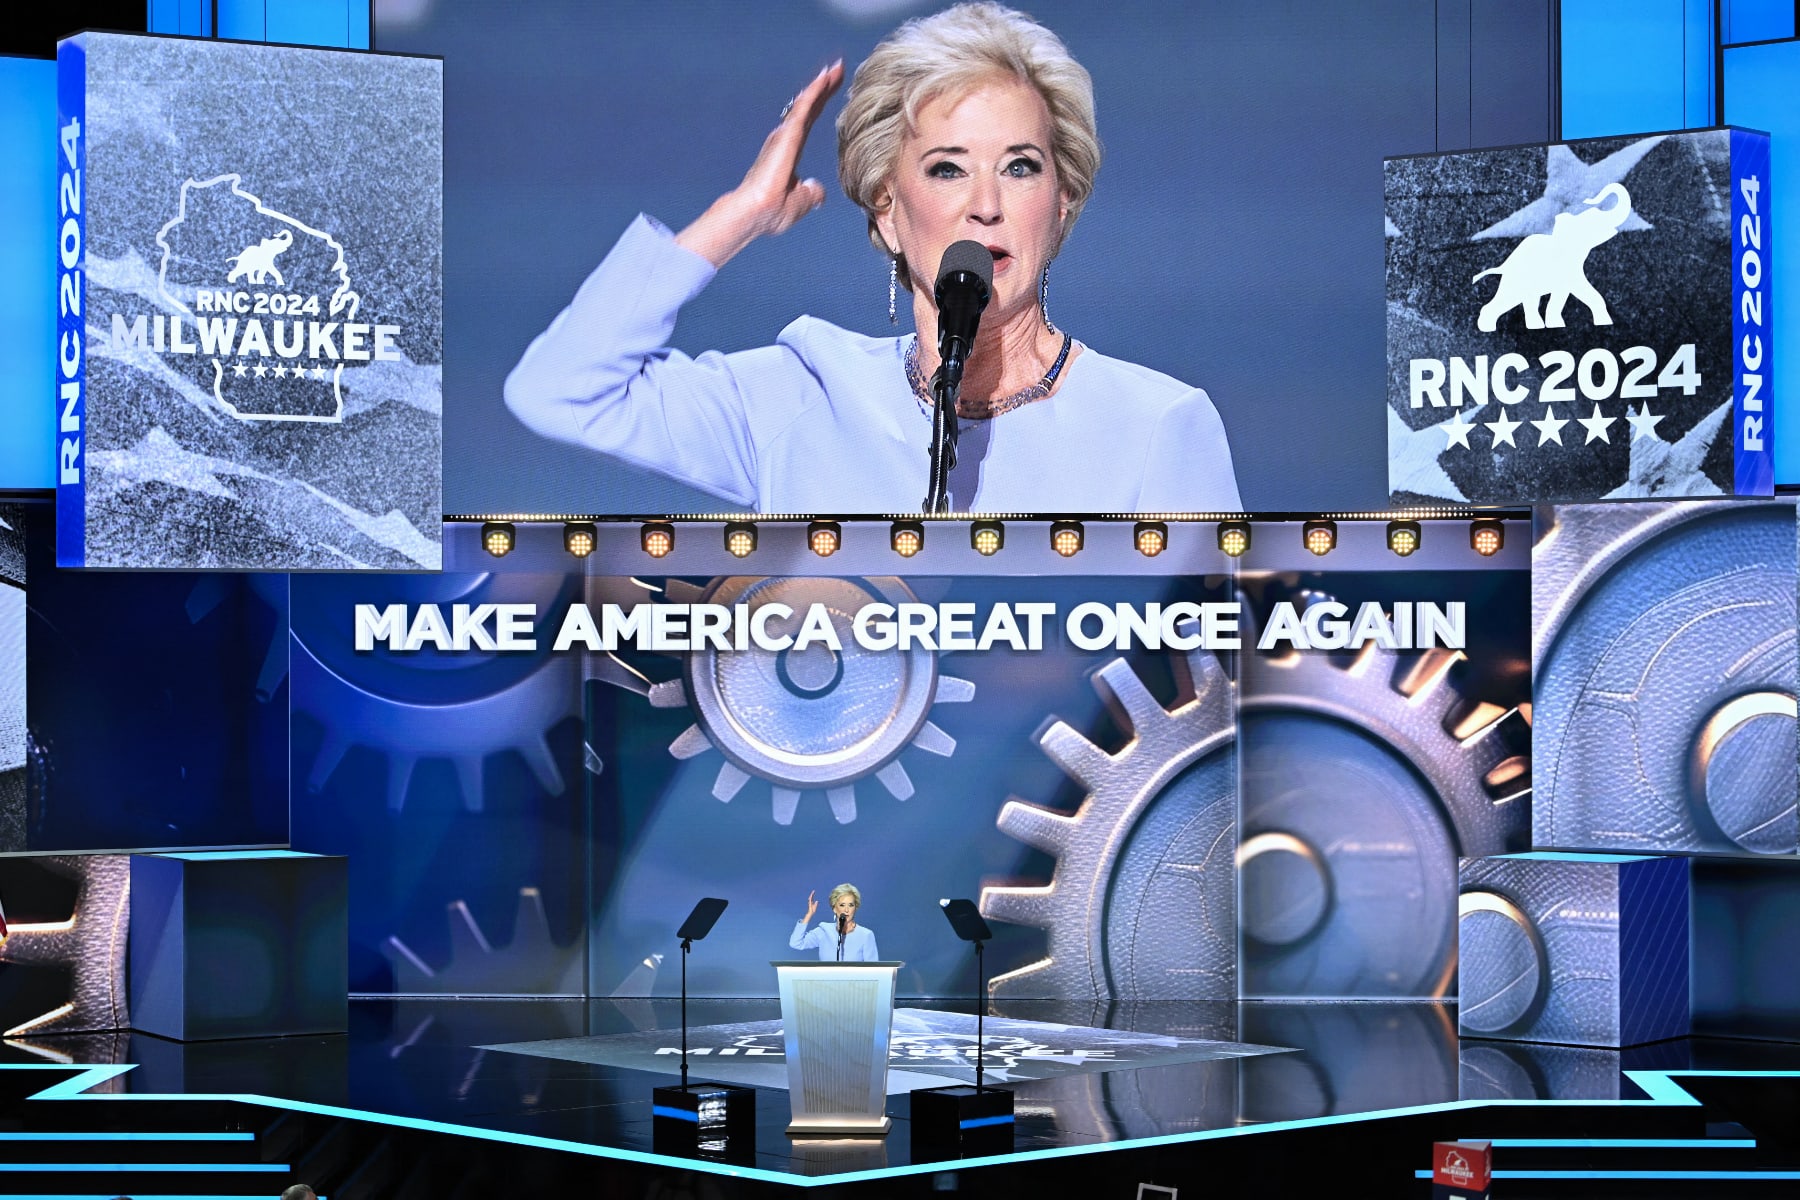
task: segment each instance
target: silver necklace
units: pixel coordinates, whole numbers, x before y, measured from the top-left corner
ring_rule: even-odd
[[[1009,396],[987,401],[971,400],[958,396],[957,417],[964,420],[983,420],[993,418],[1048,396],[1067,361],[1073,346],[1072,336],[1064,332],[1062,343],[1054,362],[1039,381]],[[920,363],[920,348],[918,336],[914,335],[904,357],[907,378],[922,412],[929,417],[933,411],[935,403]]]

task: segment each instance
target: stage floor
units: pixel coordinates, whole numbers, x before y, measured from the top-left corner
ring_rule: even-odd
[[[1070,1153],[1117,1143],[1146,1143],[1209,1131],[1269,1131],[1322,1118],[1485,1100],[1620,1101],[1644,1095],[1623,1073],[1636,1070],[1800,1070],[1800,1044],[1688,1038],[1622,1052],[1457,1040],[1454,1006],[1434,1003],[1245,1003],[1241,1004],[1009,1002],[997,1006],[986,1036],[1017,1099],[1013,1154]],[[653,1152],[651,1090],[673,1082],[679,1058],[658,1050],[678,1045],[678,1004],[672,1000],[353,1000],[349,1035],[181,1044],[137,1033],[8,1040],[0,1063],[133,1063],[104,1088],[134,1095],[253,1095],[588,1147],[644,1163]],[[895,1170],[913,1163],[906,1094],[889,1095],[894,1132],[880,1139],[789,1139],[787,1092],[770,1086],[758,1091],[755,1152],[738,1165],[798,1181]],[[755,1025],[739,1047],[766,1046],[779,1009],[773,999],[689,1002],[690,1027]],[[580,1043],[516,1052],[497,1045],[591,1038],[588,1062],[563,1051]],[[1102,1059],[1123,1046],[1150,1047],[1150,1058],[1095,1067],[1071,1058]],[[906,1001],[914,1026],[962,1005]],[[709,1063],[728,1061],[716,1054],[692,1056],[694,1080],[709,1080]],[[1069,1027],[1058,1037],[1006,1020]],[[953,1018],[938,1042],[960,1038]],[[711,1046],[721,1038],[702,1035],[691,1044]],[[1215,1054],[1201,1043],[1232,1043]]]

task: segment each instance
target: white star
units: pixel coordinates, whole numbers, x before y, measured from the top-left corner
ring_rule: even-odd
[[[1584,445],[1598,439],[1610,445],[1609,426],[1619,418],[1603,417],[1596,401],[1592,417],[1577,419],[1580,424],[1586,428],[1587,434]]]
[[[1388,409],[1388,472],[1390,492],[1467,502],[1467,498],[1444,471],[1439,462],[1448,449],[1437,440],[1439,424],[1416,430],[1411,430],[1391,405]]]
[[[243,363],[239,362],[233,365],[234,376],[242,378],[246,375],[247,368]]]
[[[1707,455],[1722,430],[1727,428],[1734,402],[1728,397],[1673,445],[1653,435],[1646,441],[1634,438],[1631,446],[1627,481],[1602,498],[1607,499],[1720,495],[1725,492],[1701,470]]]
[[[1546,404],[1545,417],[1529,422],[1539,429],[1539,446],[1552,441],[1562,446],[1561,428],[1570,422],[1566,419],[1555,418],[1553,404]]]
[[[1496,448],[1502,444],[1517,446],[1514,436],[1515,432],[1524,422],[1511,420],[1507,415],[1503,409],[1497,421],[1482,422],[1493,432],[1493,444]]]
[[[264,377],[267,372],[267,368],[262,363],[258,362],[253,369],[253,373],[255,377],[260,378]]]
[[[1655,432],[1655,426],[1665,417],[1650,414],[1646,400],[1639,413],[1632,413],[1628,405],[1627,419],[1633,427],[1632,442],[1645,438],[1660,441]]]
[[[288,372],[285,365],[279,365],[274,368],[273,374],[278,378],[286,378]]]
[[[1584,163],[1564,145],[1551,145],[1546,153],[1546,178],[1544,195],[1487,228],[1472,235],[1472,239],[1497,238],[1520,238],[1533,233],[1551,233],[1557,214],[1578,210],[1610,183],[1622,183],[1634,166],[1667,135],[1659,135],[1638,140],[1591,165]],[[1632,232],[1652,228],[1635,210],[1620,227],[1620,232]]]
[[[1445,433],[1447,437],[1446,451],[1453,446],[1459,445],[1470,449],[1469,436],[1476,426],[1463,422],[1463,415],[1460,410],[1454,413],[1451,420],[1439,426]]]
[[[327,372],[325,368],[321,367],[315,367],[312,372],[315,379],[322,380],[327,377]]]

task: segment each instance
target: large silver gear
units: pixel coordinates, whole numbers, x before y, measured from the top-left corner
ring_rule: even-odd
[[[1131,736],[1123,748],[1111,755],[1065,722],[1057,721],[1037,739],[1044,752],[1089,792],[1076,813],[1065,815],[1015,799],[1007,802],[997,819],[1000,830],[1058,859],[1048,886],[984,886],[980,909],[989,918],[1040,927],[1049,934],[1048,957],[990,981],[994,996],[1141,999],[1234,999],[1236,994],[1235,888],[1231,863],[1236,833],[1232,685],[1212,652],[1200,650],[1175,657],[1194,698],[1165,710],[1123,658],[1106,663],[1092,678],[1096,689]],[[1162,915],[1154,922],[1139,919],[1152,910]]]
[[[1348,661],[1320,652],[1244,653],[1240,685],[1244,832],[1238,854],[1246,997],[1442,996],[1449,992],[1456,966],[1457,858],[1523,849],[1529,826],[1529,765],[1512,751],[1501,725],[1519,719],[1513,710],[1469,710],[1449,677],[1462,652],[1434,651],[1408,656],[1370,644]]]
[[[686,760],[716,749],[725,757],[711,789],[715,798],[729,803],[753,777],[769,781],[774,821],[785,826],[794,820],[802,791],[823,791],[839,824],[856,819],[856,783],[872,775],[896,800],[908,800],[916,789],[899,756],[910,747],[945,757],[955,752],[956,740],[928,718],[934,704],[972,701],[976,689],[972,682],[942,673],[937,652],[915,647],[904,652],[864,650],[852,636],[851,621],[868,602],[909,603],[917,599],[902,579],[890,578],[733,577],[716,578],[703,588],[672,579],[664,590],[667,602],[757,606],[779,602],[793,610],[794,617],[769,622],[769,632],[793,634],[811,604],[825,607],[844,649],[835,652],[815,644],[802,651],[693,651],[684,656],[682,677],[649,685],[646,694],[653,708],[691,708],[696,720],[669,747],[675,758]],[[617,686],[632,687],[629,680],[610,678]]]
[[[129,1021],[125,973],[130,901],[130,857],[126,855],[44,856],[35,860],[53,873],[79,881],[72,911],[67,921],[14,925],[10,935],[0,946],[0,969],[9,964],[44,964],[65,968],[70,975],[69,998],[66,1004],[15,1026],[6,1036],[28,1033],[35,1035],[127,1028]]]
[[[1571,505],[1542,511],[1533,557],[1536,794],[1534,840],[1544,846],[1668,853],[1793,854],[1800,839],[1796,807],[1795,517],[1791,500]]]

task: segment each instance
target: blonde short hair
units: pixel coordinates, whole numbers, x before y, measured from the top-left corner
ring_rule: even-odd
[[[861,896],[859,889],[855,885],[848,883],[844,883],[835,887],[830,893],[828,899],[828,906],[834,908],[840,896],[849,895],[856,901],[856,908],[860,908]]]
[[[886,245],[876,224],[898,158],[901,141],[926,103],[945,94],[968,90],[999,72],[1034,86],[1046,103],[1052,122],[1051,156],[1069,213],[1062,229],[1065,237],[1091,194],[1101,158],[1091,78],[1055,34],[1025,14],[994,2],[961,3],[934,15],[907,21],[881,42],[856,71],[837,125],[839,180],[847,196],[867,213],[870,242],[897,261],[901,282],[910,290],[913,284],[904,257]]]

